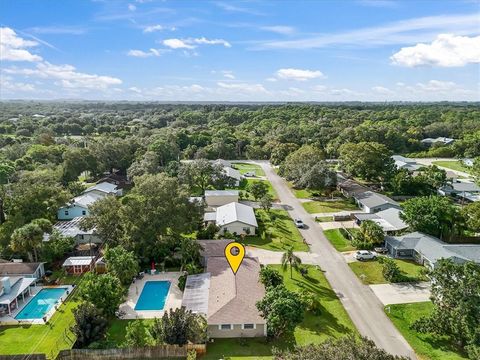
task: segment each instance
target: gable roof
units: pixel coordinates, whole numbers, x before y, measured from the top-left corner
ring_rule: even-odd
[[[62,265],[63,266],[83,266],[90,265],[94,259],[96,257],[92,256],[74,256],[66,259]]]
[[[90,235],[94,233],[94,229],[88,230],[81,230],[80,226],[81,220],[82,222],[83,217],[76,217],[69,221],[59,221],[53,225],[54,229],[64,236],[70,237],[74,237],[78,235]],[[43,239],[48,240],[49,236]]]
[[[351,179],[347,179],[347,180],[340,182],[338,185],[339,188],[344,191],[350,196],[353,196],[357,194],[365,192],[369,190],[368,188]]]
[[[239,190],[205,190],[205,197],[220,196],[239,196]]]
[[[360,221],[369,220],[373,221],[382,227],[384,231],[397,231],[402,230],[407,228],[408,226],[400,217],[401,210],[393,207],[374,213],[355,213],[354,217],[360,220]]]
[[[213,164],[220,165],[224,167],[232,167],[231,162],[228,161],[223,159],[218,159],[213,161]]]
[[[79,206],[84,208],[88,208],[88,206],[99,200],[105,197],[105,195],[94,193],[89,192],[76,197],[71,200],[67,205],[68,206]]]
[[[97,190],[98,191],[103,192],[107,194],[116,193],[118,189],[117,185],[114,184],[106,181],[102,181],[104,182],[100,182],[95,185],[88,188],[83,192],[85,194],[89,192]]]
[[[434,264],[439,260],[443,258],[447,259],[452,258],[459,262],[472,261],[480,263],[480,245],[472,244],[448,244],[437,238],[420,232],[414,232],[398,237],[386,237],[386,241],[396,249],[413,249],[420,253]]]
[[[207,262],[207,273],[210,273],[210,283],[208,305],[207,322],[210,324],[243,324],[247,323],[262,324],[266,322],[261,316],[256,306],[256,302],[262,299],[266,293],[263,285],[259,281],[260,264],[256,258],[244,258],[242,263],[235,276],[224,256],[221,257],[210,257]]]
[[[258,227],[258,225],[253,208],[249,206],[235,202],[234,202],[221,206],[216,209],[216,226],[222,226],[227,225],[231,223],[238,222],[253,226]]]
[[[363,205],[370,208],[380,206],[385,204],[389,204],[395,207],[401,208],[397,202],[390,198],[382,194],[377,193],[372,191],[365,191],[367,192],[360,193],[355,195],[355,199]]]
[[[197,242],[201,245],[202,249],[200,251],[201,256],[204,257],[211,257],[215,256],[219,257],[224,256],[224,251],[226,246],[231,242],[236,241],[232,239],[220,239],[218,240],[197,240]]]
[[[237,180],[241,180],[241,175],[239,171],[230,167],[224,167],[223,170],[225,174],[229,177],[233,178]]]

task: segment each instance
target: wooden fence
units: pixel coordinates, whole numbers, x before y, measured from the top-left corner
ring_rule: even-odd
[[[189,350],[195,350],[198,355],[206,353],[206,344],[195,344],[181,347],[176,345],[162,345],[153,347],[131,348],[98,349],[80,349],[62,350],[57,357],[56,360],[103,360],[126,359],[185,359]]]

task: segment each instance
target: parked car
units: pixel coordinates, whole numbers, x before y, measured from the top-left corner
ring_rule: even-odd
[[[388,253],[388,249],[384,247],[375,247],[374,250],[375,252],[380,254],[384,254]]]
[[[364,250],[360,250],[355,253],[355,258],[360,261],[367,260],[371,260],[376,259],[376,253],[370,251]]]
[[[252,172],[251,171],[244,173],[244,176],[247,177],[254,177],[256,176],[255,172]]]
[[[295,219],[294,222],[297,228],[304,228],[305,226],[305,225],[302,220],[298,219]]]

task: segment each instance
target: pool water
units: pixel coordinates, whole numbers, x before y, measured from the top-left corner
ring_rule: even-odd
[[[44,317],[54,306],[67,290],[67,288],[44,288],[39,291],[15,317],[15,319],[19,320],[32,319],[40,319]]]
[[[163,310],[169,290],[170,286],[170,281],[147,281],[145,284],[138,300],[135,307],[135,310]]]

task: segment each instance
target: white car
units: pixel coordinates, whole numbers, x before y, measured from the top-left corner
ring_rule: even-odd
[[[305,226],[302,220],[298,219],[295,219],[294,222],[297,228],[304,228]]]
[[[355,253],[355,258],[360,261],[367,260],[371,260],[376,259],[376,254],[373,252],[365,250],[360,250]]]
[[[255,172],[252,172],[251,171],[244,173],[244,176],[247,177],[256,177],[256,176]]]

